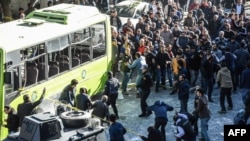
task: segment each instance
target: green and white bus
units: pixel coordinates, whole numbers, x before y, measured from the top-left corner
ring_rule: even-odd
[[[64,87],[69,84],[72,79],[78,79],[77,91],[82,85],[88,88],[91,97],[101,91],[104,86],[106,77],[105,72],[110,71],[112,57],[111,38],[111,30],[109,16],[104,14],[100,13],[96,7],[68,4],[61,4],[34,11],[23,20],[18,20],[2,24],[0,24],[0,111],[0,124],[3,125],[6,117],[3,111],[6,104],[16,109],[18,104],[23,102],[22,98],[24,94],[28,94],[32,100],[37,100],[40,96],[45,86],[47,90],[45,99],[39,107],[45,112],[49,110],[53,110],[53,100],[57,101],[60,94]],[[2,126],[0,128],[0,141],[7,136],[7,129]],[[52,101],[48,99],[53,99]]]

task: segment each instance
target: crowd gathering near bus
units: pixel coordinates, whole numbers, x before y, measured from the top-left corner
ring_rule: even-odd
[[[176,95],[180,103],[180,111],[177,111],[173,118],[174,122],[177,127],[176,140],[178,141],[182,140],[195,141],[200,129],[201,136],[200,140],[210,141],[208,126],[211,115],[209,104],[214,102],[213,95],[213,90],[216,85],[220,88],[220,96],[219,100],[220,106],[219,114],[225,114],[234,108],[234,101],[231,97],[232,93],[239,91],[242,92],[245,111],[243,117],[245,121],[241,124],[246,124],[250,114],[250,79],[250,20],[246,16],[245,7],[242,0],[191,0],[187,7],[187,0],[175,0],[161,1],[161,6],[157,0],[151,0],[148,13],[142,13],[136,25],[133,25],[129,18],[125,24],[122,24],[121,20],[115,8],[111,10],[110,22],[112,26],[111,34],[112,38],[112,57],[113,57],[111,70],[106,73],[108,79],[105,84],[103,95],[100,100],[95,101],[91,101],[88,95],[88,88],[81,87],[79,90],[80,94],[76,94],[76,88],[78,81],[73,79],[69,85],[65,87],[59,99],[63,103],[68,104],[81,110],[86,111],[92,110],[93,115],[112,122],[109,130],[110,136],[110,141],[124,141],[123,135],[127,132],[125,127],[120,123],[115,121],[119,118],[119,112],[116,106],[116,101],[118,97],[118,91],[121,90],[123,95],[134,95],[128,91],[128,86],[129,82],[135,75],[136,97],[140,99],[140,108],[141,112],[137,118],[147,117],[154,113],[155,115],[155,121],[154,126],[147,127],[148,136],[140,136],[143,141],[166,141],[166,133],[165,128],[169,119],[167,115],[167,111],[174,111],[173,105],[169,105],[162,100],[158,100],[152,105],[147,105],[147,100],[152,90],[156,93],[167,89],[171,89],[170,95]],[[6,126],[10,132],[16,132],[20,126],[24,117],[31,114],[31,112],[36,106],[42,102],[45,88],[40,99],[34,103],[30,101],[28,96],[24,95],[23,99],[26,106],[19,105],[16,112],[10,106],[5,106],[4,110],[8,117]],[[196,96],[194,100],[194,108],[189,110],[187,104],[190,100],[189,95],[190,89],[195,87]],[[20,18],[24,18],[26,14],[24,9],[20,9]],[[122,77],[119,81],[116,77],[117,73],[121,73]],[[110,114],[108,106],[111,105],[114,114]],[[32,6],[26,12],[34,10]],[[183,14],[186,9],[187,13],[186,18]],[[196,125],[200,119],[200,126]],[[48,6],[53,5],[49,1]],[[99,8],[97,0],[96,6]]]

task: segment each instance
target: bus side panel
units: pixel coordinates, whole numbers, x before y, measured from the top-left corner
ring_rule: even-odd
[[[35,86],[28,87],[24,89],[21,93],[21,95],[13,100],[10,105],[16,109],[18,104],[23,102],[22,101],[22,94],[26,94],[30,95],[31,99],[33,97],[37,98],[33,100],[37,100],[39,99],[41,94],[44,87],[46,87],[46,96],[44,102],[39,105],[39,106],[43,111],[44,112],[52,112],[52,114],[55,110],[54,108],[55,102],[59,102],[58,101],[60,94],[65,86],[66,86],[70,83],[72,79],[77,79],[79,83],[78,82],[77,89],[77,95],[79,92],[80,87],[85,87],[89,90],[89,95],[94,95],[102,91],[103,90],[106,79],[106,75],[105,75],[108,69],[108,64],[109,64],[107,55],[103,57],[88,63],[82,65],[82,66],[72,70],[66,72],[56,77],[43,82]]]
[[[108,61],[108,70],[111,70],[112,62],[111,63],[112,57],[112,45],[111,41],[112,43],[112,38],[111,38],[112,36],[111,31],[110,20],[109,16],[105,17],[107,18],[106,23],[106,32],[107,36],[106,34],[107,48],[106,46],[107,51],[108,59],[107,57]]]
[[[0,139],[1,139],[7,136],[7,132],[6,127],[5,129],[2,125],[4,124],[5,117],[4,110],[4,97],[5,99],[4,91],[5,93],[4,86],[4,67],[5,69],[4,64],[5,61],[4,52],[0,47],[0,126],[1,124],[0,129]]]

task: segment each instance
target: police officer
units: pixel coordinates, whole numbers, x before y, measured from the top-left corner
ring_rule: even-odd
[[[113,74],[110,70],[107,74],[108,76],[108,80],[106,82],[105,86],[105,90],[104,94],[108,96],[108,106],[111,105],[114,113],[115,113],[116,117],[119,118],[118,111],[116,106],[116,102],[118,95],[118,90],[120,86],[119,81],[118,79],[113,77]]]
[[[141,86],[142,93],[140,102],[141,108],[142,113],[138,116],[141,117],[145,117],[150,115],[152,113],[150,112],[148,112],[148,114],[146,109],[148,106],[146,101],[151,91],[151,90],[150,86],[151,88],[153,81],[152,83],[152,78],[150,73],[148,71],[148,65],[143,65],[142,67],[142,71]]]

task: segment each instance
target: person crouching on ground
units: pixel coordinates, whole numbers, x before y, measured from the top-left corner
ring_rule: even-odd
[[[165,128],[167,124],[168,120],[167,113],[167,111],[173,111],[174,108],[171,106],[167,104],[160,100],[159,100],[155,102],[154,105],[147,107],[147,111],[151,112],[153,111],[155,115],[155,125],[154,125],[156,129],[160,129],[158,128],[161,127],[161,132],[163,139],[163,141],[166,141]]]

